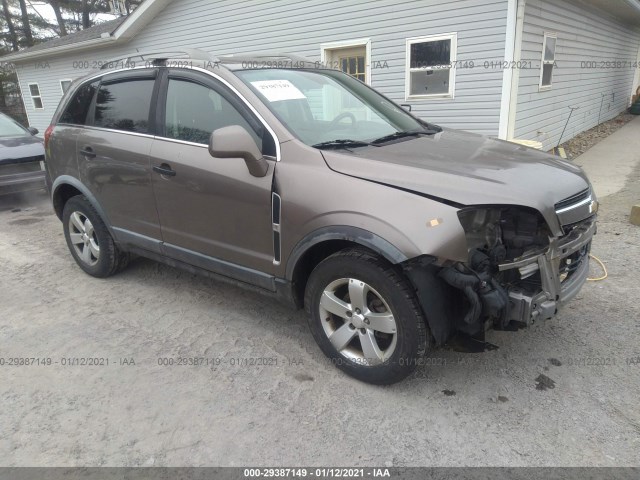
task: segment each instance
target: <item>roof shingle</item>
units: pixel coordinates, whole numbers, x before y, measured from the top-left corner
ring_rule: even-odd
[[[19,53],[33,52],[61,46],[73,44],[100,38],[103,33],[107,33],[112,34],[124,21],[127,17],[123,16],[94,26],[63,37],[52,39],[22,50]]]

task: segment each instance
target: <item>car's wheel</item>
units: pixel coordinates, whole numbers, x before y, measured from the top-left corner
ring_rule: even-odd
[[[311,273],[305,293],[305,305],[310,315],[310,328],[319,346],[334,364],[350,375],[363,381],[376,384],[390,384],[401,380],[411,373],[424,355],[432,339],[413,289],[405,278],[383,259],[366,250],[358,249],[348,249],[336,253],[321,262]]]
[[[106,226],[94,208],[84,196],[78,195],[68,200],[63,209],[63,223],[66,242],[71,253],[79,266],[88,274],[97,277],[109,277],[126,266],[129,260],[129,254],[120,250],[113,240]]]

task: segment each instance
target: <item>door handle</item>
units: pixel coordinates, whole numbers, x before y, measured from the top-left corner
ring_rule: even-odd
[[[96,155],[93,150],[90,146],[87,146],[80,150],[80,152],[81,154],[88,158],[94,158],[97,156]]]
[[[176,175],[176,171],[172,170],[172,168],[167,163],[163,163],[160,165],[154,165],[153,167],[153,171],[162,175],[169,176],[174,176]]]

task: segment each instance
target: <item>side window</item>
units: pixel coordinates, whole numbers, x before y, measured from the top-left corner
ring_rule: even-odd
[[[154,84],[154,79],[133,79],[113,83],[101,84],[97,96],[95,109],[94,126],[139,133],[149,133],[148,118]]]
[[[407,39],[406,99],[427,99],[431,97],[453,98],[455,78],[455,65],[457,50],[457,33],[429,36]]]
[[[34,109],[38,110],[44,108],[41,94],[39,89],[39,85],[36,83],[30,83],[28,86]]]
[[[59,122],[62,123],[80,125],[85,125],[89,109],[99,82],[98,81],[81,86],[78,90],[68,104],[64,112],[61,116]]]
[[[261,137],[234,105],[218,92],[202,85],[185,80],[169,79],[167,94],[165,114],[165,137],[202,144],[208,144],[210,133],[219,128],[234,125],[239,125],[245,128],[254,138],[259,147],[263,147]]]
[[[542,65],[541,68],[539,90],[545,90],[550,89],[552,85],[553,69],[555,65],[555,56],[557,36],[555,33],[545,33],[543,39]]]
[[[67,79],[63,80],[60,80],[60,85],[62,94],[64,95],[71,85],[72,81],[73,80]]]

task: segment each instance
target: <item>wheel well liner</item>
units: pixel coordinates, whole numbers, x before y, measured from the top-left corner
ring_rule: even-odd
[[[75,196],[83,194],[77,188],[69,184],[62,184],[55,190],[52,198],[54,210],[58,218],[62,221],[62,216],[65,205],[69,199]]]

